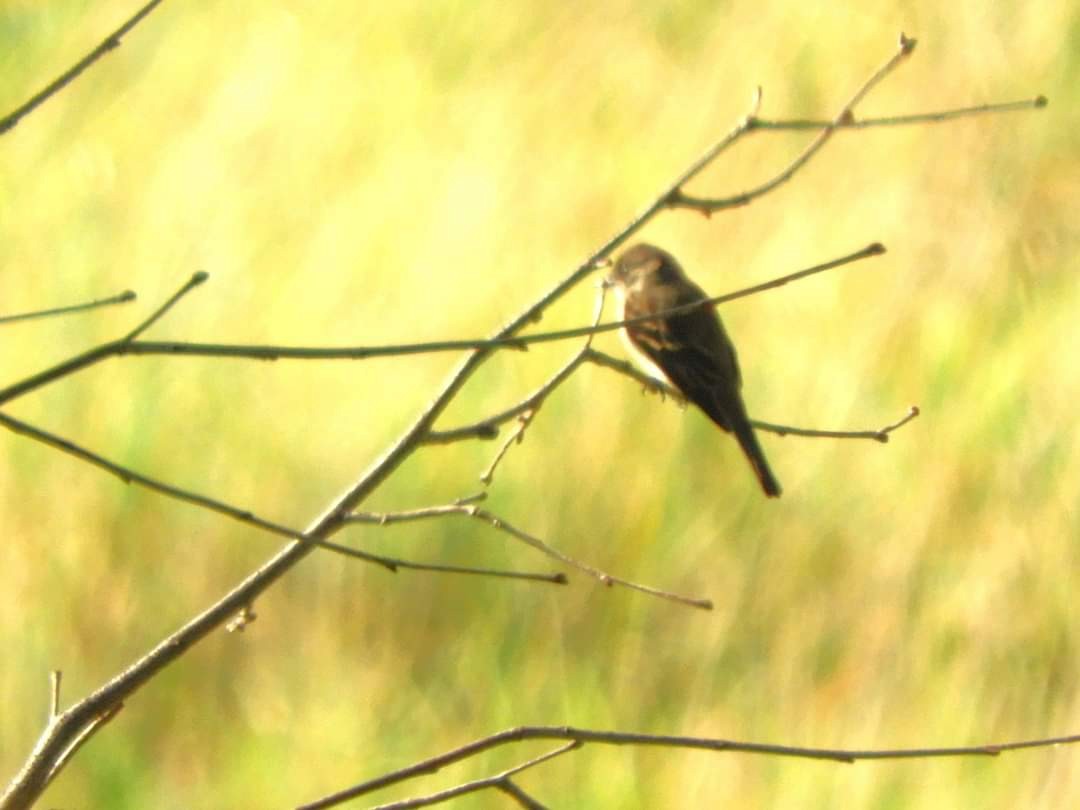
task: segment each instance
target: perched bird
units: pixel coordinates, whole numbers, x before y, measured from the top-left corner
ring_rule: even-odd
[[[781,494],[781,487],[771,471],[752,428],[740,393],[741,379],[735,348],[725,332],[713,305],[707,304],[686,312],[628,325],[621,330],[627,345],[649,375],[668,383],[699,408],[723,430],[734,434],[767,496],[776,497]],[[637,318],[706,299],[706,293],[688,278],[672,254],[651,245],[639,244],[625,251],[617,260],[607,280],[616,293],[622,320]]]

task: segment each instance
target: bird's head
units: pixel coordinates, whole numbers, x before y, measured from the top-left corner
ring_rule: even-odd
[[[625,290],[640,289],[644,285],[671,283],[681,279],[682,273],[677,261],[664,250],[645,243],[639,243],[621,254],[606,279],[607,285]]]

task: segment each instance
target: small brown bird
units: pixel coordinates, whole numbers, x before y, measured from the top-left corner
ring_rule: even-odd
[[[740,393],[741,379],[735,348],[725,332],[713,305],[709,304],[684,313],[628,325],[621,330],[626,343],[650,376],[669,383],[721,428],[734,434],[767,496],[778,497],[782,489],[770,469],[752,428]],[[623,252],[606,282],[615,289],[621,311],[620,320],[627,320],[660,312],[706,299],[706,293],[688,278],[672,254],[651,245],[639,244]]]

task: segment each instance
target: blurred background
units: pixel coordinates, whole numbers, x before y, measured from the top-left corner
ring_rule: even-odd
[[[198,269],[211,278],[146,336],[153,339],[309,345],[362,345],[482,336],[516,314],[615,232],[745,113],[760,83],[764,118],[828,117],[893,50],[900,30],[920,40],[915,55],[856,111],[862,117],[1049,96],[1048,109],[914,127],[840,133],[794,181],[748,207],[712,216],[666,211],[639,235],[668,249],[713,294],[767,279],[881,241],[888,255],[723,307],[724,320],[740,350],[748,409],[759,419],[818,428],[880,428],[918,403],[924,414],[882,446],[874,442],[762,437],[785,497],[767,503],[733,442],[706,421],[601,368],[584,368],[549,401],[489,487],[488,507],[514,524],[611,573],[716,602],[710,613],[599,585],[570,570],[568,587],[382,569],[317,552],[257,603],[258,620],[242,634],[217,633],[152,682],[81,752],[45,796],[48,807],[287,807],[516,724],[553,724],[827,747],[872,748],[964,745],[1080,732],[1079,457],[1073,426],[1080,393],[1078,260],[1080,8],[1064,0],[1027,4],[658,2],[545,3],[443,2],[276,4],[237,2],[166,3],[91,71],[0,140],[0,306],[5,314],[90,300],[134,288],[139,301],[121,308],[3,328],[2,385],[126,332]],[[46,719],[49,669],[62,669],[64,702],[86,695],[222,594],[282,544],[245,526],[135,488],[38,444],[5,432],[0,438],[4,546],[0,593],[0,780],[17,771]],[[5,410],[145,473],[302,527],[357,477],[427,402],[460,358],[441,354],[362,362],[260,362],[161,357],[113,359],[10,404]],[[1080,798],[1080,749],[1036,750],[987,759],[831,764],[729,754],[590,747],[522,775],[520,784],[552,807],[1065,807]],[[7,0],[0,7],[0,114],[11,110],[102,40],[138,3]],[[406,559],[540,571],[557,570],[529,548],[464,518],[353,531],[338,538]],[[421,451],[365,504],[371,510],[411,509],[473,494],[497,443],[479,442]],[[481,418],[521,398],[577,348],[572,342],[502,354],[471,381],[440,426]],[[813,135],[760,133],[726,154],[688,189],[707,196],[737,193],[770,177]],[[423,793],[499,770],[549,747],[524,745],[494,752],[367,802]],[[586,283],[550,311],[539,329],[583,324],[594,306]],[[505,806],[490,793],[455,806]],[[605,334],[597,345],[623,357],[618,339]]]

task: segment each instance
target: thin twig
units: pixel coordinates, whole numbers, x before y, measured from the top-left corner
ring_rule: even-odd
[[[115,476],[125,483],[139,486],[177,500],[189,503],[218,513],[243,523],[285,538],[297,538],[301,534],[296,530],[261,517],[251,511],[233,506],[217,499],[165,483],[113,462],[67,439],[41,429],[0,411],[0,424],[8,429],[84,461]]]
[[[151,0],[89,53],[59,77],[17,109],[0,119],[0,136],[12,129],[27,115],[70,83],[101,57],[121,44],[121,39],[162,2],[162,0]]]
[[[674,192],[668,202],[669,206],[690,208],[708,215],[722,209],[747,205],[755,199],[769,193],[787,182],[821,150],[839,126],[853,119],[853,110],[871,90],[906,59],[914,49],[917,42],[901,33],[897,51],[861,85],[832,121],[828,122],[810,144],[780,173],[768,181],[748,191],[725,198],[700,198],[684,194],[680,188]],[[747,122],[748,129],[754,125],[752,120]]]
[[[889,442],[889,434],[905,425],[920,415],[920,409],[916,406],[911,406],[905,416],[893,423],[876,430],[854,431],[821,430],[807,429],[769,423],[755,420],[751,420],[751,424],[758,430],[768,431],[780,436],[793,435],[803,437],[814,437],[852,439],[869,439],[884,443]]]
[[[478,422],[452,429],[442,431],[436,430],[430,431],[423,441],[429,444],[445,444],[471,438],[489,439],[498,436],[499,426],[530,411],[535,411],[538,406],[553,390],[559,386],[573,373],[584,359],[580,353],[572,358],[549,379],[521,401],[510,408]]]
[[[823,128],[831,125],[839,129],[862,129],[880,127],[915,125],[949,122],[958,118],[978,116],[984,114],[995,114],[1045,108],[1048,104],[1048,100],[1043,94],[1034,98],[1012,102],[979,105],[929,113],[871,118],[854,118],[839,123],[820,120],[786,120],[774,121],[755,117],[752,121],[752,128],[770,131],[794,131]]]
[[[280,536],[293,539],[302,539],[303,535],[297,530],[265,519],[248,510],[239,508],[219,500],[157,480],[111,461],[68,440],[0,412],[0,425],[87,462],[114,475],[126,484],[137,485],[168,497],[219,513],[253,527]],[[493,570],[420,563],[379,555],[328,541],[316,541],[317,545],[330,551],[376,564],[392,572],[402,569],[407,570],[478,574],[500,577],[542,581],[566,585],[566,576],[560,573],[505,572]],[[447,508],[455,512],[478,499],[473,496]],[[349,517],[356,522],[395,522],[394,518],[371,521],[360,515]],[[441,508],[436,507],[426,511],[436,513]]]
[[[479,508],[471,503],[456,503],[398,512],[372,513],[355,513],[344,518],[345,523],[362,523],[383,525],[457,515],[473,518],[495,529],[506,533],[548,556],[585,573],[607,586],[618,585],[672,601],[703,609],[712,609],[712,602],[706,599],[689,597],[622,579],[566,555],[534,536],[517,528],[490,512]]]
[[[0,325],[4,325],[28,320],[82,312],[104,307],[126,303],[136,300],[136,295],[131,289],[120,294],[106,298],[80,304],[5,316],[0,316]]]
[[[521,805],[531,808],[542,807],[509,781],[512,776],[577,748],[581,745],[575,741],[567,744],[492,776],[468,782],[428,796],[413,798],[387,804],[379,805],[371,810],[407,810],[439,804],[461,796],[487,789],[496,788],[508,792],[521,803],[522,796],[529,801]],[[316,802],[300,809],[331,806]]]
[[[207,279],[207,274],[198,272],[152,314],[124,337],[98,346],[66,360],[5,388],[0,390],[0,405],[1,405],[110,357],[123,354],[125,349],[133,344],[134,339],[174,306],[185,295]]]
[[[879,243],[874,243],[853,253],[765,282],[646,316],[563,330],[481,339],[452,340],[364,347],[297,347],[235,344],[214,344],[187,342],[136,341],[113,347],[112,355],[160,355],[271,360],[291,359],[304,360],[332,360],[339,359],[362,360],[375,357],[402,356],[450,351],[504,349],[526,350],[530,345],[590,336],[661,317],[680,314],[706,306],[724,303],[788,284],[806,277],[885,253],[885,248]],[[0,390],[0,404],[4,403],[6,391]],[[590,271],[593,264],[587,263],[583,270]]]
[[[356,785],[303,806],[298,810],[319,810],[421,776],[430,775],[452,764],[468,759],[493,748],[527,740],[566,740],[580,744],[629,745],[757,754],[850,763],[862,760],[885,760],[977,756],[996,756],[1007,751],[1080,743],[1080,734],[1024,741],[958,747],[895,749],[836,749],[801,747],[737,741],[725,739],[591,730],[564,726],[527,726],[506,730],[474,741],[445,753]]]
[[[918,406],[911,406],[907,414],[896,422],[875,430],[863,430],[853,431],[810,429],[772,423],[751,419],[751,423],[756,429],[784,436],[789,435],[814,438],[866,439],[887,443],[889,439],[889,434],[902,427],[921,414]],[[590,350],[584,358],[589,362],[610,369],[628,377],[643,385],[646,389],[658,393],[663,397],[668,397],[685,406],[685,399],[680,392],[663,382],[645,373],[629,362],[596,350]]]
[[[133,342],[141,334],[156,322],[186,295],[198,286],[204,283],[209,277],[206,272],[200,271],[193,274],[191,278],[156,310],[134,329],[120,340],[126,344]]]
[[[608,586],[617,585],[678,603],[710,611],[714,606],[711,600],[686,596],[631,581],[614,576],[569,556],[554,548],[538,538],[513,526],[490,512],[474,507],[466,507],[466,514],[512,536],[544,554],[579,570]]]
[[[561,572],[547,573],[519,572],[495,569],[427,563],[420,563],[394,558],[379,557],[394,570],[400,569],[456,574],[477,575],[490,577],[536,581],[564,585],[568,583],[568,578]],[[319,546],[343,555],[369,559],[372,555],[332,541],[323,540]]]
[[[462,514],[466,513],[465,507],[487,499],[487,491],[483,491],[470,496],[456,499],[452,503],[406,510],[400,510],[388,512],[355,512],[343,518],[345,523],[358,523],[382,525],[443,517],[450,515]]]
[[[525,432],[550,393],[571,375],[581,363],[585,355],[590,349],[594,335],[590,333],[578,353],[551,379],[527,399],[527,405],[519,411],[516,427],[507,437],[488,466],[480,475],[480,481],[486,485],[490,485],[499,464],[506,455],[512,445],[523,441]],[[592,322],[594,327],[600,322],[606,298],[606,285],[600,284],[597,288],[596,302]]]
[[[509,450],[512,444],[523,442],[525,431],[537,413],[537,408],[526,408],[517,418],[517,424],[513,431],[509,434],[492,459],[488,466],[479,476],[480,481],[486,485],[490,485],[493,480],[496,469]]]

